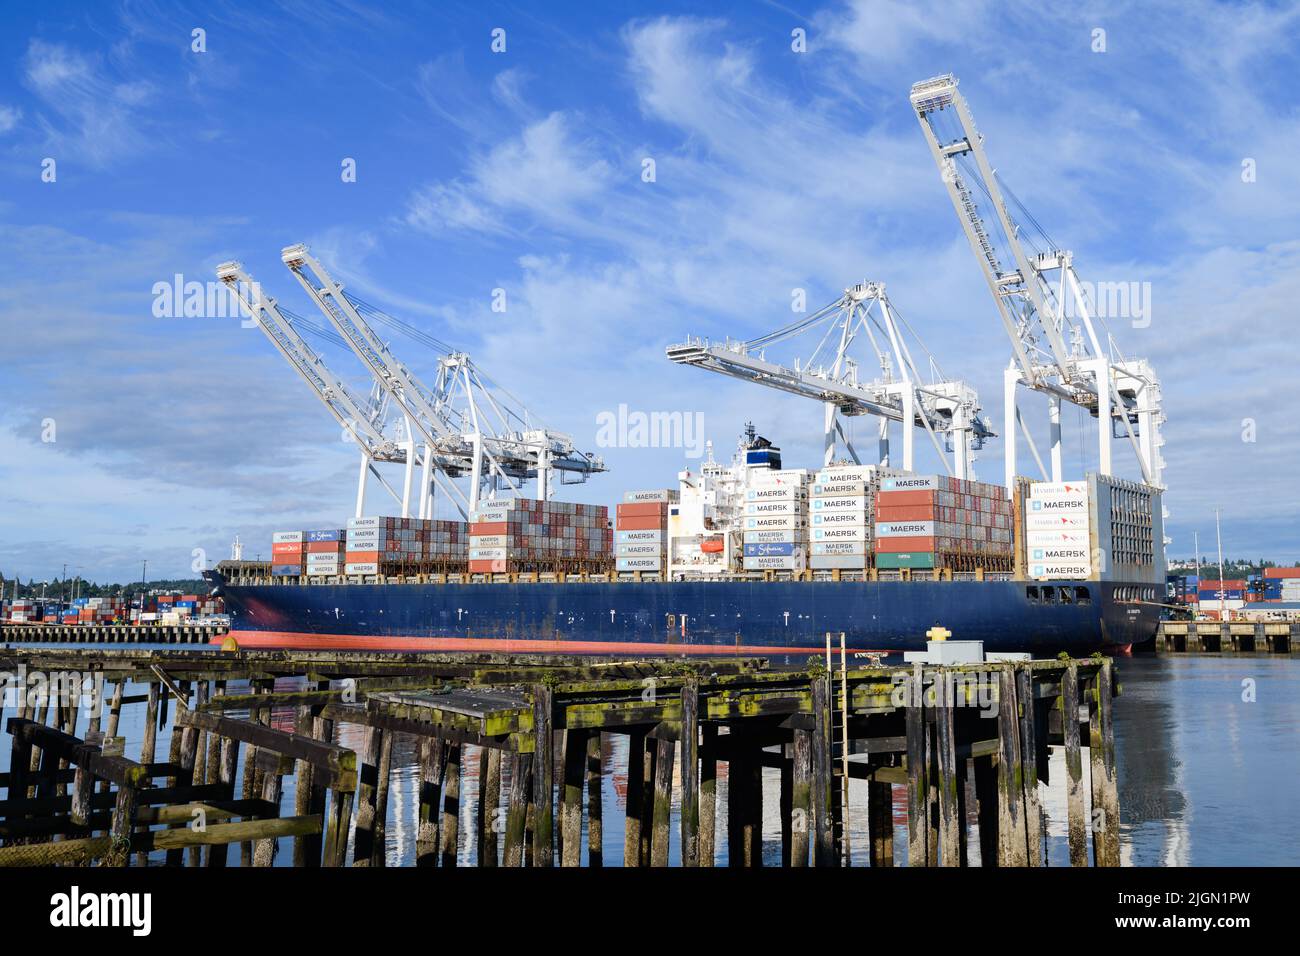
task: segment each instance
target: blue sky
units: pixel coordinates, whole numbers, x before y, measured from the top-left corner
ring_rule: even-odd
[[[563,497],[612,503],[625,489],[665,485],[686,462],[681,449],[596,448],[597,414],[616,409],[704,412],[706,434],[726,456],[748,417],[799,466],[819,461],[821,410],[812,403],[667,363],[662,350],[688,333],[748,338],[789,322],[792,288],[819,306],[862,279],[878,279],[948,373],[974,383],[996,428],[1009,346],[906,99],[911,83],[947,71],[958,75],[999,173],[1090,280],[1151,282],[1150,327],[1114,329],[1125,353],[1149,358],[1164,382],[1169,526],[1175,556],[1213,542],[1213,507],[1222,505],[1228,553],[1300,560],[1295,304],[1300,290],[1300,117],[1285,91],[1300,72],[1300,14],[1285,5],[958,3],[926,8],[890,2],[808,4],[200,4],[52,2],[5,11],[0,60],[0,570],[42,580],[68,564],[97,579],[188,573],[195,547],[216,561],[237,532],[255,553],[278,528],[336,525],[351,513],[356,459],[323,409],[257,331],[223,318],[155,318],[152,286],[177,274],[207,282],[219,262],[236,257],[288,308],[312,315],[311,305],[278,260],[282,246],[304,240],[356,293],[468,352],[544,421],[604,455],[613,470]],[[1079,474],[1096,459],[1090,435],[1070,408],[1065,415],[1066,473]],[[392,346],[415,370],[432,368],[433,353],[399,338]],[[351,357],[324,345],[326,359],[360,386],[362,370]],[[1001,445],[981,453],[980,477],[1001,480]],[[1043,434],[1042,404],[1029,399],[1026,417]],[[506,289],[507,312],[492,312],[492,289]],[[356,160],[357,182],[341,181],[342,159]],[[807,53],[791,51],[794,28],[806,30]],[[206,52],[191,51],[193,29],[206,30]],[[643,159],[655,159],[656,182],[642,182]],[[44,159],[56,160],[57,181],[42,182]],[[505,29],[505,53],[490,50],[495,28]],[[1254,159],[1255,182],[1242,182],[1242,160]],[[1093,52],[1095,29],[1105,29],[1106,52]]]

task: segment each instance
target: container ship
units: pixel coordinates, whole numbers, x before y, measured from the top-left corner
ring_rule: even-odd
[[[1159,490],[1099,474],[1077,482],[1017,482],[1015,489],[941,475],[915,475],[876,465],[838,464],[815,471],[782,468],[779,450],[749,429],[730,464],[715,463],[711,451],[700,469],[680,472],[677,487],[628,493],[611,518],[605,506],[516,498],[482,501],[468,523],[380,517],[351,518],[346,528],[276,533],[271,562],[225,562],[207,575],[231,619],[230,635],[243,647],[657,655],[809,655],[822,649],[828,632],[854,653],[887,653],[922,648],[935,627],[953,639],[980,640],[992,651],[1078,654],[1145,643],[1156,633],[1165,575]]]

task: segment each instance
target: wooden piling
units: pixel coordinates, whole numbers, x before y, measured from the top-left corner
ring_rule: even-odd
[[[533,866],[545,868],[553,866],[554,761],[553,710],[553,691],[547,683],[533,685],[534,756],[533,773],[535,818],[533,840]]]
[[[586,751],[587,833],[588,867],[599,868],[603,866],[603,785],[602,762],[602,736],[599,730],[594,730],[588,735]]]
[[[1112,680],[1111,661],[1103,660],[1095,676],[1090,683],[1088,698],[1089,708],[1089,742],[1092,788],[1094,866],[1120,866],[1119,807],[1111,710]]]
[[[645,746],[646,735],[643,729],[632,728],[627,735],[627,758],[625,816],[624,851],[623,866],[636,867],[641,865],[642,809],[644,800]]]
[[[953,709],[955,705],[953,675],[941,667],[936,673],[935,748],[939,813],[938,854],[940,865],[947,867],[959,866],[961,862],[961,832],[962,822],[959,810],[958,780]]]
[[[530,765],[533,755],[514,752],[510,756],[509,767],[511,776],[503,857],[504,867],[522,867],[524,863],[523,847],[525,835],[527,808],[530,801]]]
[[[699,866],[711,868],[715,865],[717,791],[717,746],[718,736],[716,723],[708,722],[701,727],[700,764],[700,812],[699,835]]]
[[[421,766],[418,819],[416,846],[416,866],[431,867],[437,865],[438,825],[441,813],[441,797],[444,769],[444,743],[441,738],[434,736],[422,736],[420,747]]]
[[[1060,704],[1066,776],[1069,859],[1072,867],[1086,867],[1088,863],[1087,815],[1084,803],[1082,759],[1079,718],[1080,706],[1078,668],[1076,661],[1069,661],[1061,678]]]
[[[680,825],[681,861],[683,867],[695,867],[699,865],[699,760],[698,683],[694,680],[686,680],[681,692],[682,704],[681,755],[680,759],[681,795]]]
[[[1041,730],[1036,726],[1038,712],[1034,690],[1033,671],[1027,667],[1017,667],[1015,673],[1020,736],[1024,810],[1028,866],[1039,867],[1043,865],[1044,836],[1044,821],[1038,785],[1038,738]]]
[[[565,733],[563,773],[561,789],[561,865],[565,867],[580,867],[582,858],[582,817],[587,755],[587,732],[579,730],[569,730]]]
[[[442,812],[439,837],[439,864],[444,867],[454,867],[458,865],[459,826],[462,746],[457,742],[447,741],[444,745],[444,783],[442,793]]]
[[[479,867],[494,869],[497,865],[498,843],[498,821],[500,804],[502,751],[495,747],[480,748],[477,863]]]
[[[656,742],[656,749],[651,845],[651,866],[668,867],[672,796],[673,766],[676,741],[660,737]]]
[[[808,867],[810,836],[813,825],[811,753],[813,748],[812,731],[796,728],[793,733],[791,768],[790,825],[790,846],[788,866],[801,868]]]
[[[819,868],[835,865],[830,809],[832,784],[831,761],[831,714],[828,685],[829,677],[828,673],[816,676],[811,681],[811,704],[813,712],[813,727],[811,743],[812,803],[814,830],[814,862]]]

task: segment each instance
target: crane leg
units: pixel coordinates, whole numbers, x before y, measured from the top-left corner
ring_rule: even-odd
[[[1053,394],[1049,399],[1049,421],[1051,473],[1053,483],[1063,481],[1062,472],[1061,406],[1061,399]]]

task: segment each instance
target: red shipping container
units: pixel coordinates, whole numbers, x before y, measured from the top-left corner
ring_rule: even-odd
[[[935,551],[936,538],[930,537],[887,536],[876,539],[875,548],[876,552],[893,553],[931,553]],[[904,492],[910,494],[921,492]]]
[[[1266,568],[1263,573],[1264,577],[1269,578],[1282,578],[1287,579],[1296,578],[1300,578],[1300,567],[1280,567],[1276,568]]]
[[[661,515],[666,515],[668,504],[664,502],[648,502],[644,503],[635,503],[617,504],[616,509],[616,516],[620,519],[625,516],[638,517]]]
[[[904,505],[884,506],[878,505],[875,510],[875,521],[880,522],[911,521],[929,521],[936,520],[936,505]]]
[[[881,491],[876,494],[876,508],[883,507],[925,505],[933,505],[935,492],[931,490],[913,490],[909,491]]]
[[[666,528],[666,517],[653,515],[645,516],[617,517],[616,528],[620,530],[657,530]]]
[[[296,555],[302,553],[302,543],[272,543],[272,553],[277,554]]]
[[[380,559],[380,551],[347,551],[345,558],[345,563],[378,563]]]
[[[507,561],[496,559],[490,559],[488,560],[470,560],[468,563],[470,573],[485,573],[502,572],[506,571]]]
[[[509,522],[478,522],[470,524],[470,534],[476,536],[503,535],[508,533]]]
[[[307,549],[309,553],[337,553],[341,546],[341,542],[330,541],[324,542],[308,542]]]

